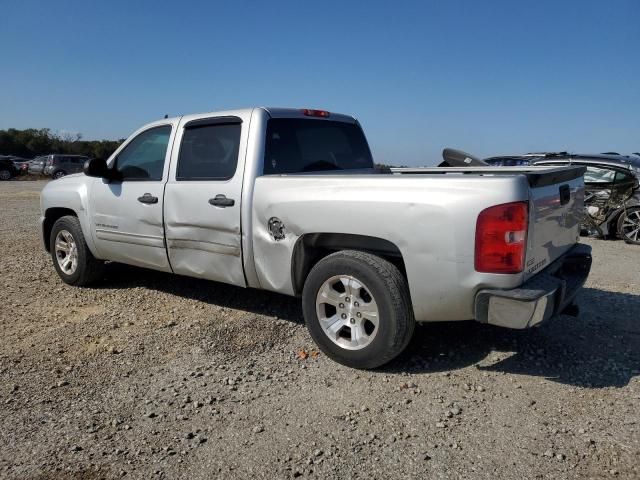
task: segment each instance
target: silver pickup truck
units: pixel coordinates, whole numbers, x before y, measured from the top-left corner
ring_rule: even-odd
[[[84,172],[50,182],[41,193],[41,236],[62,281],[80,287],[101,279],[105,260],[301,297],[304,316],[311,335],[321,350],[336,361],[356,368],[372,368],[385,364],[401,352],[411,339],[415,322],[470,320],[517,329],[532,327],[569,308],[573,309],[573,298],[588,276],[591,264],[590,247],[577,244],[584,197],[583,167],[473,168],[376,169],[360,124],[350,116],[309,109],[256,108],[168,118],[146,125],[131,135],[108,160],[93,159],[86,162]]]

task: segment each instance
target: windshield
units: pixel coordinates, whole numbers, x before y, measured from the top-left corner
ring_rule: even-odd
[[[373,168],[373,161],[364,135],[360,127],[356,124],[334,121],[307,119],[281,119],[277,118],[268,120],[265,151],[264,174],[278,174],[335,170],[345,170]]]

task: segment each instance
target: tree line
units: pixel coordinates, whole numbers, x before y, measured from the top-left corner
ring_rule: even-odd
[[[0,130],[0,155],[10,155],[30,159],[38,156],[50,154],[71,154],[84,155],[91,158],[108,158],[124,140],[82,140],[82,134],[61,134],[53,132],[47,128],[43,129],[30,129],[20,130],[14,129]]]

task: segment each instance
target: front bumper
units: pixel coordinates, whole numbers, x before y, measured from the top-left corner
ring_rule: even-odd
[[[475,303],[475,317],[479,322],[517,329],[523,329],[535,326],[560,313],[571,304],[578,291],[584,284],[589,274],[592,262],[591,247],[587,245],[579,244],[557,259],[543,271],[523,284],[520,288],[509,290],[483,289],[477,293]]]

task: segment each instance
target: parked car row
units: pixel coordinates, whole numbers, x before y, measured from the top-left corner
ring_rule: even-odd
[[[59,154],[49,154],[51,155],[40,156],[30,160],[20,158],[11,156],[0,156],[0,180],[9,180],[19,175],[27,174],[48,176],[54,179],[57,179],[69,174],[82,172],[83,166],[88,157],[79,155]]]
[[[512,156],[489,157],[483,161],[491,166],[560,166],[575,165],[587,167],[584,177],[585,183],[585,211],[582,223],[582,234],[593,235],[605,238],[618,236],[629,243],[640,244],[640,157],[633,155],[626,156],[610,152],[606,154],[572,154],[565,152],[557,153],[540,153]]]

